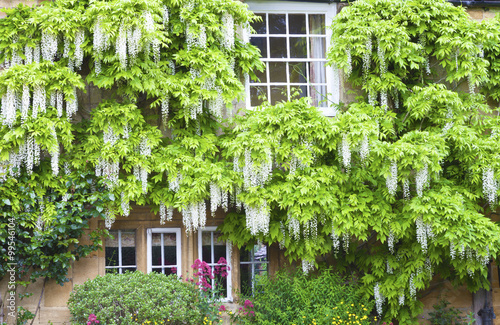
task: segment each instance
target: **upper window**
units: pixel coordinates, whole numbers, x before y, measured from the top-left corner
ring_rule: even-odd
[[[313,105],[321,108],[326,115],[332,115],[331,102],[338,102],[338,84],[334,86],[335,78],[333,70],[327,66],[326,52],[330,42],[331,34],[328,27],[335,14],[336,9],[334,4],[289,2],[278,1],[249,2],[250,9],[262,20],[251,24],[256,32],[251,38],[251,43],[260,49],[262,60],[265,64],[265,71],[256,73],[260,80],[251,82],[247,90],[250,95],[249,107],[259,106],[265,98],[272,104],[284,100],[290,100],[296,93],[300,93],[299,97],[310,96]]]
[[[137,269],[136,264],[136,250],[135,231],[131,230],[113,230],[109,232],[112,238],[106,238],[105,243],[105,258],[106,262],[105,267],[106,273],[122,273],[125,271],[134,271]]]

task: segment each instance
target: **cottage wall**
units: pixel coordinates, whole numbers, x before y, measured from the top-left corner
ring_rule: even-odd
[[[70,314],[66,304],[74,287],[105,273],[105,254],[103,249],[86,257],[74,262],[67,275],[69,281],[62,286],[52,281],[45,283],[40,279],[26,288],[19,288],[18,292],[32,292],[32,296],[17,302],[17,306],[22,306],[33,312],[40,306],[34,324],[69,324]],[[478,310],[478,303],[489,294],[498,317],[494,324],[500,324],[500,294],[499,271],[496,264],[492,263],[490,272],[492,288],[491,292],[484,292],[476,294],[469,293],[465,287],[455,288],[447,281],[435,280],[427,291],[423,293],[424,312],[422,316],[426,318],[440,298],[445,298],[455,307],[466,313]],[[146,257],[147,245],[147,228],[166,227],[160,225],[159,217],[151,212],[147,207],[132,207],[131,215],[127,218],[119,217],[112,226],[112,230],[136,230],[136,257],[137,269],[143,272],[147,272],[147,261]],[[191,267],[198,255],[198,234],[187,235],[179,212],[174,212],[173,221],[168,223],[167,228],[181,228],[182,266],[183,275],[190,277],[191,273]],[[80,118],[88,118],[90,110],[98,104],[104,95],[96,89],[88,86],[86,96],[79,96]],[[269,263],[268,269],[271,274],[284,267],[290,267],[283,253],[276,244],[268,248]],[[238,248],[234,247],[232,252],[232,277],[233,297],[237,298],[237,293],[240,288],[239,262],[240,258]],[[468,10],[472,20],[492,19],[500,10],[491,8],[474,8]],[[340,101],[345,102],[353,101],[356,96],[349,91],[354,89],[346,81],[341,78],[340,83]],[[43,0],[24,1],[20,0],[0,0],[0,8],[6,8],[16,6],[20,3],[31,5],[40,4]],[[207,214],[207,226],[217,226],[221,224],[225,215],[223,211],[218,210],[214,219]],[[5,302],[8,279],[2,279],[0,283],[0,291]],[[103,221],[94,219],[90,224],[90,230],[104,227]],[[11,324],[14,319],[7,317],[8,310],[4,308],[4,316]],[[89,240],[87,236],[80,239],[82,244]],[[500,221],[500,213],[493,216],[496,221]],[[338,4],[338,12],[346,4]],[[4,13],[0,13],[0,18],[6,17]],[[43,296],[39,296],[43,288],[44,292]]]

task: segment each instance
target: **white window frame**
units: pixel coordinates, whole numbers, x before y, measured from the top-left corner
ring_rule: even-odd
[[[179,278],[182,274],[182,262],[181,239],[181,228],[148,228],[147,231],[147,272],[151,273],[153,269],[152,260],[152,234],[155,233],[165,234],[166,233],[175,233],[176,235],[176,273]],[[162,252],[161,256],[164,257],[163,250],[163,241],[162,243]]]
[[[228,275],[227,276],[227,289],[226,298],[221,299],[221,301],[226,302],[233,302],[232,291],[232,266],[230,252],[231,248],[228,247],[228,244],[226,240],[226,256],[227,264],[229,268],[227,271]],[[203,261],[202,250],[203,243],[202,242],[202,232],[216,232],[218,227],[205,227],[198,229],[198,257],[200,261]],[[218,265],[214,259],[213,240],[213,235],[211,235],[211,257],[212,263],[207,263],[212,269],[212,273],[215,266]],[[214,282],[213,279],[211,285],[213,286]]]
[[[332,31],[329,27],[333,19],[337,13],[337,7],[335,3],[316,3],[304,2],[282,1],[258,1],[253,0],[245,2],[249,5],[250,10],[257,13],[261,13],[292,14],[297,13],[304,14],[325,14],[326,46],[326,52],[331,45]],[[340,89],[339,72],[328,66],[326,68],[326,84],[328,97],[327,98],[329,102],[338,104],[340,97]],[[331,105],[319,108],[325,116],[336,116],[336,109]],[[247,109],[251,109],[250,88],[250,83],[246,81],[246,86],[247,102],[246,100]],[[295,61],[292,59],[283,59],[284,62]],[[272,61],[280,61],[278,60],[269,60]],[[268,79],[269,82],[269,74]]]
[[[134,232],[134,235],[137,236],[136,231],[132,229],[133,230],[129,230],[125,229],[127,230],[110,230],[113,231],[117,231],[118,233],[117,237],[118,247],[118,265],[116,266],[105,266],[105,270],[110,270],[117,269],[119,274],[123,274],[123,269],[128,268],[135,268],[137,271],[137,239],[134,241],[136,241],[135,250],[136,256],[136,260],[135,265],[122,265],[122,244],[121,235],[122,231],[127,232]],[[106,263],[106,257],[105,255],[105,265]]]

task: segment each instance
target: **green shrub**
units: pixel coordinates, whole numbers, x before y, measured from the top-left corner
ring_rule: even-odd
[[[254,297],[250,299],[254,302],[255,318],[254,323],[263,324],[335,324],[340,322],[346,324],[359,322],[359,324],[371,324],[374,318],[369,316],[373,308],[373,303],[361,295],[357,284],[353,281],[348,281],[335,273],[330,269],[326,269],[315,275],[305,275],[301,272],[295,273],[280,272],[271,278],[263,277],[259,280]]]
[[[155,273],[145,274],[138,271],[133,273],[117,274],[108,274],[86,281],[83,285],[77,286],[70,296],[68,304],[72,317],[72,324],[86,324],[90,314],[95,314],[102,325],[122,324],[201,324],[203,318],[197,306],[197,291],[193,284],[180,280],[175,276],[166,276],[162,274]]]

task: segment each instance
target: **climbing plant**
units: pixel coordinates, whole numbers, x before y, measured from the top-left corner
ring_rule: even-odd
[[[377,313],[387,321],[395,319],[403,323],[414,323],[423,306],[418,300],[419,293],[428,288],[431,280],[437,276],[468,287],[472,291],[489,287],[487,266],[492,257],[497,256],[500,238],[499,227],[489,219],[489,213],[498,209],[500,153],[498,94],[499,19],[475,23],[463,9],[443,1],[359,0],[342,9],[332,23],[332,46],[328,53],[329,62],[359,94],[357,101],[337,106],[337,115],[330,119],[323,116],[304,99],[272,106],[266,105],[245,115],[235,122],[233,134],[221,142],[227,159],[234,159],[234,170],[239,176],[236,187],[240,194],[237,199],[245,214],[231,213],[221,228],[228,238],[240,245],[256,240],[281,244],[290,260],[301,261],[304,273],[328,263],[334,263],[338,270],[354,272],[363,284],[365,294],[374,298]]]
[[[148,205],[160,216],[162,223],[171,219],[174,207],[182,211],[184,223],[190,232],[205,224],[205,201],[215,189],[220,193],[232,189],[234,174],[230,164],[220,158],[217,134],[223,130],[225,118],[232,116],[233,100],[243,98],[244,85],[261,66],[258,50],[249,44],[250,24],[255,18],[245,4],[235,1],[209,0],[204,1],[150,0],[76,1],[61,0],[30,7],[21,5],[5,10],[7,16],[0,20],[0,92],[1,100],[0,133],[0,192],[2,260],[10,259],[34,280],[39,277],[55,278],[62,285],[72,261],[97,249],[106,231],[86,231],[91,217],[102,217],[109,229],[117,215],[129,216],[131,203]],[[9,223],[14,220],[16,256],[8,255]],[[0,276],[4,276],[8,269],[1,267]],[[216,204],[228,208],[222,201]]]

